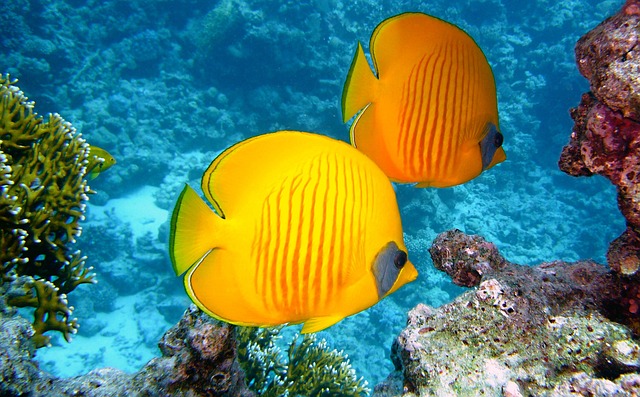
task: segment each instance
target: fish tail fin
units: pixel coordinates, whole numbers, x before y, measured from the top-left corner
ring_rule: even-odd
[[[220,223],[224,220],[215,213],[189,185],[186,185],[179,197],[172,215],[171,222],[169,247],[171,261],[176,275],[181,275],[208,253],[216,246],[216,236],[219,235]]]
[[[378,80],[368,63],[360,42],[359,42],[349,71],[344,86],[341,105],[343,120],[345,122],[352,118],[356,113],[370,103],[374,98],[373,91],[377,85]]]

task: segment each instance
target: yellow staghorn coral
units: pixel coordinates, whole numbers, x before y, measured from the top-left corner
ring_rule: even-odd
[[[34,308],[34,341],[37,347],[49,345],[49,337],[43,334],[51,330],[60,331],[68,341],[77,328],[77,321],[70,318],[72,308],[68,306],[66,295],[82,283],[95,283],[95,275],[90,267],[85,267],[86,258],[70,247],[82,233],[79,222],[83,220],[86,204],[92,191],[87,184],[87,166],[89,162],[89,145],[73,127],[58,114],[50,114],[46,121],[34,111],[34,106],[15,85],[8,75],[0,75],[0,286],[9,291],[7,301],[10,306]]]
[[[78,328],[77,319],[70,319],[74,308],[69,306],[66,294],[60,293],[60,289],[50,282],[42,279],[35,279],[32,277],[25,277],[20,280],[22,281],[22,286],[16,289],[15,286],[12,292],[21,291],[24,295],[14,296],[9,298],[10,304],[16,307],[34,307],[34,321],[32,325],[35,332],[32,339],[36,347],[42,347],[50,344],[50,337],[43,333],[53,330],[61,332],[67,342],[71,342],[71,335],[76,333]]]

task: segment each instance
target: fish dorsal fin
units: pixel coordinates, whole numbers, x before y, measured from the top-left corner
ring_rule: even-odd
[[[435,17],[421,13],[404,13],[385,20],[378,25],[371,36],[370,47],[374,64],[380,78],[384,77],[385,72],[389,71],[389,67],[401,67],[405,65],[412,65],[415,60],[427,54],[437,53],[442,46],[451,43],[475,46],[481,52],[471,37],[458,27],[452,24]]]
[[[249,189],[248,185],[242,181],[247,175],[251,175],[250,169],[255,168],[253,162],[247,162],[245,157],[241,156],[235,156],[236,152],[242,154],[245,144],[250,146],[251,142],[260,137],[256,137],[239,142],[225,150],[215,158],[203,175],[201,183],[201,187],[205,196],[214,207],[220,216],[224,218],[228,217],[228,212],[233,209],[233,200],[234,196],[239,197],[243,187]]]
[[[204,174],[202,180],[202,190],[207,198],[223,218],[233,217],[233,213],[246,212],[258,208],[257,203],[261,206],[262,202],[273,189],[276,183],[283,180],[283,175],[291,174],[293,165],[297,164],[304,160],[307,152],[306,145],[294,143],[305,133],[294,131],[280,131],[276,133],[270,133],[257,136],[238,143],[223,151],[210,165]],[[246,180],[251,175],[250,182]]]

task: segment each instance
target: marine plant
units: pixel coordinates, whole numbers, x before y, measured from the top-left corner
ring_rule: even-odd
[[[80,221],[84,219],[85,206],[92,191],[86,181],[87,166],[90,162],[89,145],[70,123],[57,114],[50,114],[46,120],[34,111],[34,106],[9,76],[0,74],[0,284],[9,306],[34,308],[33,339],[36,348],[50,345],[50,336],[44,334],[48,331],[59,331],[68,342],[78,328],[77,320],[72,318],[73,307],[68,304],[67,295],[81,284],[96,282],[92,268],[85,266],[86,257],[72,247],[81,232]]]
[[[331,396],[363,396],[369,393],[367,383],[362,377],[358,378],[347,357],[343,352],[329,349],[324,339],[318,341],[314,334],[305,334],[300,341],[300,335],[296,334],[288,345],[285,359],[277,341],[281,338],[280,331],[282,327],[263,328],[247,327],[237,327],[238,347],[238,360],[245,373],[247,385],[259,395],[264,397],[287,396],[306,396],[310,397]]]

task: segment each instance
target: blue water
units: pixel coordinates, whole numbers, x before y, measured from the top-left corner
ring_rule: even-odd
[[[67,344],[54,338],[55,347],[37,352],[44,368],[66,377],[108,364],[133,372],[154,355],[157,338],[177,320],[187,303],[180,281],[172,273],[166,250],[168,213],[185,181],[197,187],[201,174],[218,151],[244,138],[279,129],[309,130],[348,140],[348,127],[340,122],[339,102],[343,83],[358,39],[367,47],[371,32],[381,20],[404,11],[423,11],[459,25],[477,41],[492,65],[497,82],[500,119],[508,160],[466,185],[442,190],[396,187],[411,258],[420,272],[420,278],[382,303],[321,333],[333,347],[348,353],[357,372],[375,385],[393,369],[388,357],[391,341],[404,325],[406,311],[421,302],[439,306],[463,291],[433,269],[427,250],[436,234],[455,227],[494,241],[509,261],[530,265],[551,259],[573,260],[591,258],[603,263],[608,243],[622,232],[625,224],[615,205],[615,189],[601,177],[575,179],[560,172],[556,166],[562,146],[568,142],[572,124],[567,111],[589,87],[576,70],[572,48],[579,37],[622,6],[623,1],[428,1],[317,0],[313,1],[109,1],[34,1],[4,0],[0,6],[0,71],[19,78],[19,87],[33,100],[39,113],[58,112],[75,126],[89,142],[107,149],[119,163],[90,184],[98,193],[93,196],[80,246],[97,272],[101,284],[79,288],[69,298],[82,325],[78,339],[101,345],[96,354],[78,351],[81,341]],[[106,330],[107,325],[133,313],[133,328]],[[139,196],[133,216],[122,207]]]

